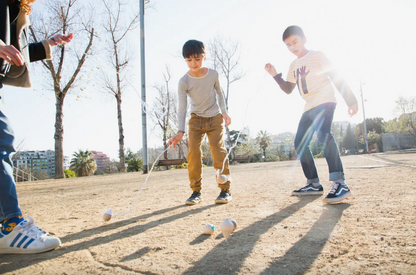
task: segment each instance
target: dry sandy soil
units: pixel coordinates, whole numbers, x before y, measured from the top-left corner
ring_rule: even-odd
[[[210,167],[204,169],[203,202],[194,206],[185,206],[184,201],[192,194],[187,183],[187,170],[153,172],[129,214],[115,217],[106,223],[102,221],[102,214],[111,207],[118,214],[126,213],[145,181],[146,175],[139,173],[25,183],[17,185],[20,202],[25,215],[30,214],[42,228],[60,237],[63,245],[54,251],[35,255],[0,255],[0,274],[416,274],[416,152],[403,152],[401,153],[342,157],[348,183],[354,195],[343,203],[335,205],[324,205],[321,197],[290,197],[291,190],[302,186],[305,181],[298,161],[243,164],[232,166],[233,183],[232,188],[233,201],[226,205],[215,205],[214,201],[220,191],[214,182],[214,170]],[[239,228],[226,241],[219,229],[211,236],[201,234],[205,224],[210,223],[218,227],[225,218],[236,219]],[[316,163],[327,192],[329,187],[327,166],[324,159],[318,159]]]

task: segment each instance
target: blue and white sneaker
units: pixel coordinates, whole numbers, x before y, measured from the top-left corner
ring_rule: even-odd
[[[343,200],[351,196],[351,192],[349,188],[345,183],[333,182],[331,186],[331,190],[328,194],[324,199],[323,202],[329,204],[341,202]]]
[[[316,186],[313,185],[313,184],[309,184],[297,190],[295,190],[292,192],[292,196],[296,196],[311,195],[322,195],[323,193],[323,189],[322,185]]]
[[[11,232],[6,235],[0,233],[0,254],[31,254],[44,252],[52,250],[56,248],[61,245],[60,239],[47,233],[39,228],[34,222],[34,219],[29,216],[28,217],[29,220],[24,220],[17,225]]]

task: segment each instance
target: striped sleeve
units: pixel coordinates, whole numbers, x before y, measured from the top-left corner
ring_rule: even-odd
[[[185,132],[186,113],[187,107],[187,85],[183,78],[179,81],[178,90],[178,131],[182,131]]]

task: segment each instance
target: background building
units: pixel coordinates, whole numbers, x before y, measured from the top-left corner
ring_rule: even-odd
[[[110,165],[110,159],[107,155],[102,152],[96,151],[90,151],[93,153],[93,157],[92,158],[96,161],[97,169],[105,172],[109,169]]]
[[[48,174],[52,179],[55,175],[55,152],[52,150],[44,150],[40,151],[20,151],[16,153],[13,157],[13,164],[15,168],[27,170],[39,175],[43,173]],[[64,169],[69,169],[70,158],[66,156],[64,158]]]

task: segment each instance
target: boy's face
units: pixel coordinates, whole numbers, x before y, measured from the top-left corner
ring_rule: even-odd
[[[298,35],[292,35],[290,36],[284,40],[284,42],[290,51],[299,58],[304,56],[308,51],[305,47],[306,39],[306,37],[302,37]]]
[[[198,72],[201,69],[203,61],[207,60],[204,54],[199,54],[197,55],[191,56],[185,59],[190,70],[190,71],[194,72]]]

